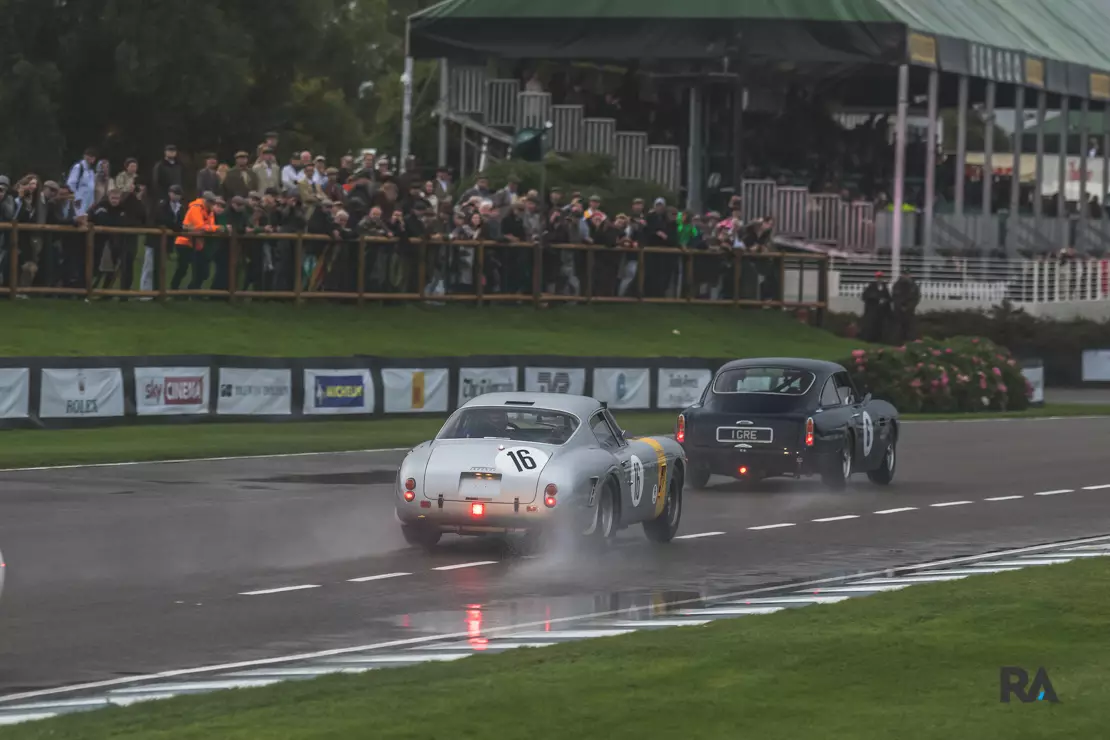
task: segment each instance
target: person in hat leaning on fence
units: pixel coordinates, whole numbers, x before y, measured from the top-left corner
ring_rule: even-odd
[[[874,343],[881,342],[884,338],[885,331],[889,323],[891,307],[891,295],[887,286],[882,272],[876,272],[874,280],[865,287],[862,296],[864,308],[861,324],[861,337],[864,341]]]
[[[220,230],[215,221],[218,210],[218,199],[215,193],[208,191],[190,203],[182,224],[182,235],[175,239],[175,248],[178,264],[170,286],[172,290],[177,290],[189,267],[192,266],[192,277],[188,289],[199,289],[208,278],[209,266],[207,256],[204,252],[205,243],[200,235]]]
[[[910,273],[909,267],[905,267],[892,289],[891,304],[893,316],[892,329],[892,342],[896,345],[902,345],[916,338],[916,309],[921,299],[920,289]]]

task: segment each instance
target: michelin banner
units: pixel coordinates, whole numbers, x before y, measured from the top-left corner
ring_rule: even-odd
[[[383,388],[384,413],[445,413],[448,408],[448,387],[449,371],[445,368],[428,369],[414,368],[383,368],[381,372]]]
[[[26,368],[0,368],[0,419],[24,419],[29,417],[30,395],[30,370]]]
[[[517,379],[518,371],[516,367],[503,367],[471,368],[463,367],[459,369],[458,398],[458,405],[461,406],[472,399],[484,394],[498,392],[512,392],[517,390]]]
[[[304,374],[304,397],[303,414],[310,415],[373,414],[375,400],[374,387],[369,369],[305,369]]]
[[[116,368],[67,369],[44,368],[41,372],[41,386],[39,416],[45,419],[57,418],[61,419],[119,417],[124,416],[124,390],[122,369]]]
[[[586,370],[579,368],[539,368],[527,367],[525,373],[524,390],[528,392],[559,393],[578,395],[585,395]]]
[[[210,369],[206,367],[135,367],[135,379],[136,411],[139,416],[206,414],[209,410]]]
[[[256,368],[252,369],[238,368],[220,368],[217,413],[221,415],[288,415],[292,413],[292,373],[291,369]]]
[[[650,370],[646,368],[595,368],[593,376],[593,395],[598,401],[605,402],[613,409],[647,409],[651,407],[650,381]]]
[[[705,388],[711,381],[713,373],[707,369],[680,369],[660,368],[658,372],[657,395],[656,407],[662,409],[683,409],[697,402]]]

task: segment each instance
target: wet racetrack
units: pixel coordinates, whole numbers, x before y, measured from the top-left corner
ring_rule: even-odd
[[[750,489],[716,478],[705,491],[687,491],[680,536],[671,546],[652,546],[637,527],[624,531],[606,558],[579,551],[522,559],[496,541],[446,537],[433,555],[406,547],[394,520],[391,485],[401,453],[389,452],[226,461],[0,472],[0,544],[10,567],[0,609],[0,695],[171,669],[248,660],[464,630],[477,604],[486,628],[611,610],[635,599],[674,599],[1110,532],[1110,468],[1102,459],[1110,440],[1110,418],[905,424],[896,484],[882,489],[858,475],[845,493],[829,493],[816,483],[772,479]]]

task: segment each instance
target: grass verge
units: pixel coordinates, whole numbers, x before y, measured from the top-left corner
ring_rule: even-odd
[[[1110,671],[1110,641],[1105,640],[1105,616],[1110,607],[1110,563],[1099,559],[911,588],[847,602],[716,622],[703,627],[677,628],[424,665],[181,698],[60,718],[7,729],[14,740],[37,738],[177,740],[372,737],[380,739],[449,738],[514,740],[575,737],[641,740],[645,738],[713,739],[736,738],[855,740],[1104,736]],[[1000,703],[999,671],[1001,666],[1045,667],[1061,703]]]
[[[0,432],[0,469],[37,466],[299,453],[391,448],[413,445],[435,436],[444,421],[440,418],[393,418],[387,419],[352,421],[315,421],[276,423],[203,423],[183,425],[145,425],[76,430],[17,430]],[[1049,404],[1044,407],[1010,414],[906,415],[909,420],[951,420],[1110,415],[1110,406],[1075,404]],[[631,432],[639,435],[673,433],[677,412],[619,413],[619,420]]]
[[[798,322],[780,311],[736,310],[728,307],[645,305],[576,305],[537,310],[529,306],[355,306],[327,304],[295,305],[259,302],[237,305],[196,301],[134,303],[31,300],[0,302],[0,356],[227,354],[266,356],[348,356],[352,355],[411,356],[501,354],[552,354],[576,356],[690,356],[711,357],[800,356],[830,359],[844,356],[859,344]]]

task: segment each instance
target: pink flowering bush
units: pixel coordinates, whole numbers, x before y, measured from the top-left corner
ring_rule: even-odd
[[[875,397],[889,401],[902,412],[961,412],[1023,410],[1029,406],[1029,388],[1018,364],[1006,349],[980,337],[954,337],[945,341],[919,340],[897,348],[886,347],[852,351],[851,356],[840,361],[849,371],[861,392],[870,392]]]

